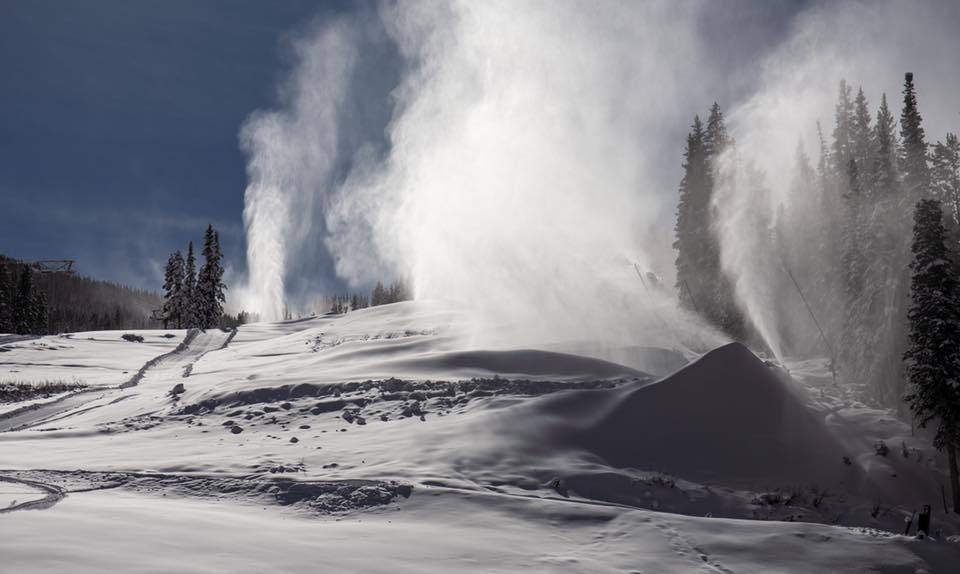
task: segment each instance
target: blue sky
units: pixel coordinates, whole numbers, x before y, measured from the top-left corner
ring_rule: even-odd
[[[0,4],[0,252],[19,258],[75,258],[82,273],[156,289],[156,262],[192,238],[198,242],[208,221],[219,227],[228,259],[242,267],[242,196],[246,181],[244,159],[237,145],[237,131],[249,112],[275,103],[275,87],[290,64],[285,40],[312,19],[328,17],[343,9],[336,3],[285,1],[101,0],[79,2],[30,0]]]
[[[238,129],[251,111],[277,105],[276,88],[292,65],[288,41],[315,21],[358,9],[356,3],[291,0],[84,0],[0,0],[0,253],[23,259],[74,258],[83,274],[154,289],[159,287],[161,268],[168,254],[192,239],[198,242],[208,221],[219,228],[228,263],[241,272],[244,266],[242,219],[245,161],[237,142]],[[734,2],[738,10],[715,9],[704,24],[704,34],[717,40],[728,63],[754,59],[763,47],[775,43],[802,2],[780,0],[773,2]],[[374,54],[358,82],[365,84],[350,121],[359,142],[378,137],[389,118],[388,92],[400,66],[395,54]],[[728,85],[717,87],[717,99],[732,98],[750,79],[732,77]],[[307,276],[333,273],[329,260],[303,263]]]

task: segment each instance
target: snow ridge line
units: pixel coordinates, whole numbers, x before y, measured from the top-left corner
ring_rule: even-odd
[[[131,379],[121,384],[118,388],[124,389],[136,386],[145,375],[148,370],[163,360],[171,356],[182,352],[188,348],[191,343],[201,331],[195,328],[189,330],[187,334],[178,346],[173,350],[153,358],[145,363]]]
[[[66,496],[66,492],[59,487],[41,482],[30,480],[16,478],[0,475],[0,482],[7,482],[23,484],[40,490],[46,493],[43,498],[36,500],[31,500],[4,508],[0,508],[0,514],[21,510],[37,510],[49,508],[56,504]]]

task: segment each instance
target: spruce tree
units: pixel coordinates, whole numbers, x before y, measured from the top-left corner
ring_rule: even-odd
[[[182,328],[183,322],[184,296],[183,290],[184,276],[184,263],[181,253],[178,249],[169,258],[165,269],[164,292],[164,301],[163,310],[165,319],[163,328],[167,328],[167,322],[173,321],[177,329]]]
[[[202,316],[203,316],[201,295],[198,288],[195,257],[193,251],[192,241],[189,241],[188,246],[183,279],[182,293],[183,299],[183,325],[186,329],[200,327],[205,328],[202,324]]]
[[[719,156],[731,142],[726,128],[723,114],[718,103],[714,102],[710,108],[706,128],[703,139],[704,153],[709,160]]]
[[[387,303],[387,293],[381,281],[378,281],[372,292],[371,297],[371,306],[376,306],[383,305]]]
[[[850,131],[851,151],[851,158],[857,163],[859,176],[863,176],[867,171],[872,156],[873,136],[871,123],[872,119],[867,101],[861,86],[854,100],[854,109]]]
[[[913,81],[913,74],[908,72],[905,76],[903,93],[904,97],[904,103],[901,115],[901,168],[903,172],[903,180],[904,190],[911,202],[916,198],[925,197],[929,194],[929,171],[927,150],[921,116],[918,109],[916,93]]]
[[[920,427],[925,427],[932,422],[936,425],[934,447],[948,452],[954,511],[960,513],[960,480],[958,476],[956,449],[960,441],[960,305],[957,281],[950,260],[940,201],[921,198],[915,210],[912,250],[911,306],[908,314],[909,326],[909,346],[904,356],[906,370],[910,386],[906,399]]]
[[[833,139],[831,153],[831,165],[836,181],[845,182],[849,162],[853,152],[853,138],[855,118],[854,111],[854,104],[851,98],[851,88],[845,80],[840,80],[839,95],[835,110],[835,124],[833,132]]]
[[[848,162],[846,193],[844,197],[845,202],[844,221],[842,232],[842,271],[844,279],[845,298],[848,303],[853,303],[860,297],[862,292],[866,265],[862,248],[862,194],[860,182],[858,164],[852,156]]]
[[[12,318],[13,300],[14,302],[11,280],[6,266],[0,260],[0,333],[10,333],[13,331]]]
[[[895,120],[888,107],[886,95],[884,92],[877,114],[877,118],[874,130],[874,146],[872,160],[871,180],[872,196],[877,199],[889,198],[896,193],[898,174],[898,169],[896,153],[897,145],[895,130]]]
[[[46,333],[48,313],[46,295],[34,286],[34,291],[32,294],[30,302],[30,315],[31,327],[30,332],[36,334],[41,334]]]
[[[221,263],[222,255],[218,234],[210,223],[205,233],[203,253],[204,263],[199,275],[197,288],[198,292],[198,314],[200,326],[204,328],[213,328],[220,324],[223,313],[223,307],[226,287],[223,281],[224,270]]]
[[[676,266],[676,287],[681,305],[685,308],[698,311],[698,299],[704,299],[701,272],[709,238],[707,234],[709,227],[708,169],[704,144],[704,131],[699,116],[695,116],[686,144],[683,163],[684,175],[681,179],[673,248],[677,251]],[[699,297],[693,291],[701,293]]]
[[[931,173],[931,186],[934,197],[940,200],[946,208],[954,226],[960,226],[960,141],[954,133],[948,133],[942,142],[938,141],[933,147]]]
[[[35,316],[36,310],[32,271],[29,266],[23,265],[19,277],[18,285],[14,302],[12,318],[13,328],[13,332],[17,334],[32,334],[36,320]]]

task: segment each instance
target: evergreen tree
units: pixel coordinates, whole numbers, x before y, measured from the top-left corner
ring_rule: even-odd
[[[871,174],[873,198],[881,199],[893,196],[896,191],[898,175],[898,168],[896,155],[897,143],[895,131],[895,119],[889,110],[885,93],[883,93],[877,115],[877,119],[874,130],[874,147],[872,159],[872,170]]]
[[[6,266],[0,261],[0,333],[10,333],[14,330],[13,325],[12,314],[14,299],[11,279]]]
[[[861,86],[854,100],[854,109],[850,131],[851,151],[851,158],[856,162],[859,176],[864,175],[865,168],[870,165],[873,148],[873,136],[871,123],[872,119],[867,101]]]
[[[163,327],[167,329],[167,323],[172,321],[178,329],[183,327],[185,300],[183,289],[184,281],[184,262],[181,254],[179,249],[169,257],[165,270],[163,314],[165,318]]]
[[[688,134],[683,166],[684,175],[681,181],[673,247],[677,251],[676,266],[676,287],[681,305],[688,309],[699,311],[697,297],[694,292],[702,293],[704,289],[701,279],[702,268],[709,238],[709,210],[708,181],[709,175],[704,144],[704,131],[699,117],[695,116],[690,133]]]
[[[192,240],[188,244],[187,254],[183,278],[182,292],[183,300],[183,327],[188,328],[203,327],[202,322],[202,306],[201,295],[198,288],[195,257],[193,251]]]
[[[903,171],[903,178],[904,190],[911,203],[915,198],[924,197],[929,193],[929,186],[930,182],[927,150],[921,116],[917,107],[917,100],[912,73],[906,73],[903,92],[904,96],[904,104],[901,116],[901,138],[902,142],[901,157],[901,167]]]
[[[842,235],[843,239],[842,270],[844,278],[845,298],[848,303],[855,302],[862,294],[866,264],[862,247],[862,195],[857,162],[852,156],[848,163],[848,173],[847,192],[844,197],[845,203],[845,218]]]
[[[947,247],[940,202],[922,198],[917,204],[914,220],[911,290],[912,304],[908,314],[909,324],[909,347],[904,356],[910,387],[906,399],[920,427],[925,427],[933,421],[936,426],[934,444],[937,448],[948,452],[954,511],[960,513],[960,481],[958,477],[956,448],[960,441],[960,303],[958,299],[957,278],[953,272]]]
[[[716,158],[725,151],[726,147],[732,143],[728,135],[723,114],[718,103],[714,102],[709,111],[706,129],[704,133],[703,140],[704,153],[708,160]]]
[[[853,153],[853,137],[855,120],[854,109],[854,104],[851,98],[851,88],[845,80],[841,80],[839,87],[839,97],[835,109],[835,126],[833,132],[833,140],[831,152],[831,166],[835,177],[837,181],[845,182],[848,165]]]
[[[218,234],[212,225],[208,225],[205,235],[203,253],[205,261],[200,273],[198,281],[199,318],[200,326],[204,328],[213,328],[220,324],[225,298],[224,292],[227,288],[223,281],[222,254]]]
[[[36,334],[41,334],[46,332],[48,315],[46,295],[34,285],[33,291],[30,304],[30,317],[31,325],[30,332]]]
[[[817,120],[816,126],[818,141],[819,154],[817,168],[817,174],[822,196],[826,192],[828,175],[827,167],[830,156],[821,125]]]
[[[33,334],[36,321],[36,303],[33,282],[33,276],[32,271],[29,266],[23,265],[20,275],[14,303],[12,316],[13,332],[17,334]]]
[[[946,208],[954,227],[960,226],[960,141],[954,133],[947,133],[944,142],[937,142],[934,146],[932,155],[931,184],[934,197],[940,200]]]
[[[376,306],[383,305],[388,303],[387,293],[382,283],[383,282],[378,281],[372,292],[371,297],[371,306]]]

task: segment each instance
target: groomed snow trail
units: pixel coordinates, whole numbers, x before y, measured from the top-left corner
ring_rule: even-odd
[[[118,419],[135,413],[131,411],[155,408],[156,402],[153,396],[147,397],[147,393],[165,385],[172,386],[188,372],[196,361],[208,353],[225,348],[236,333],[236,330],[226,331],[213,329],[206,331],[192,330],[180,345],[172,351],[151,359],[130,379],[115,389],[86,389],[64,397],[56,401],[39,405],[33,408],[0,416],[0,432],[29,429],[41,425],[74,418],[104,406],[124,402],[129,407],[116,413]],[[133,400],[138,396],[144,400]]]
[[[11,477],[0,475],[1,490],[5,486],[13,487],[14,490],[9,491],[4,490],[0,491],[0,499],[5,505],[0,507],[0,514],[21,510],[42,509],[50,508],[65,497],[65,491],[57,486],[37,481]]]

